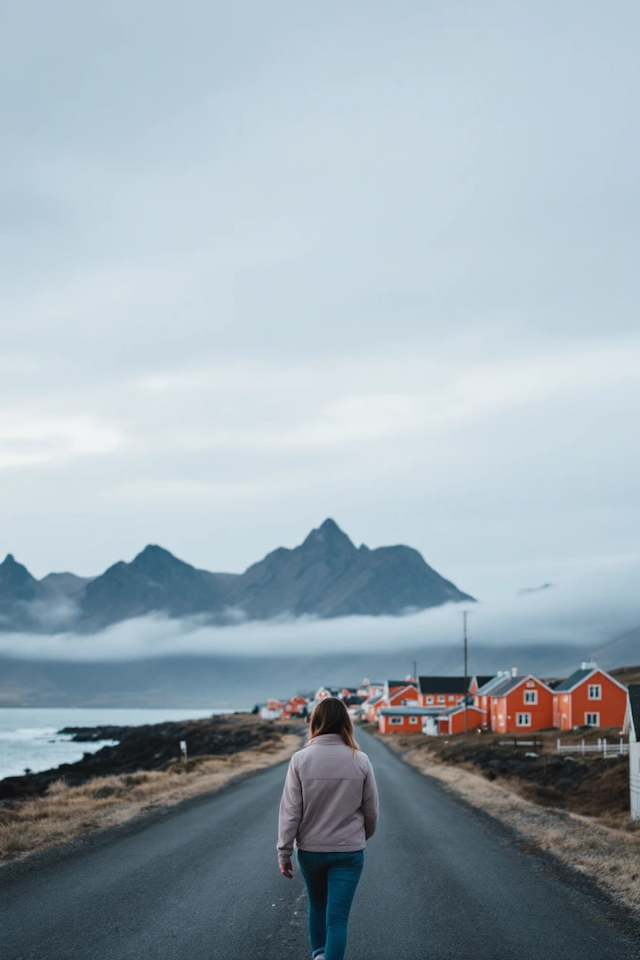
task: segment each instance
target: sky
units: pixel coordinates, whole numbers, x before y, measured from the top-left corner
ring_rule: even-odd
[[[107,4],[6,0],[0,7],[0,324],[0,550],[11,552],[37,576],[61,569],[92,576],[154,542],[209,570],[240,571],[278,545],[294,546],[330,515],[359,545],[409,544],[464,591],[498,603],[539,582],[568,583],[599,570],[625,569],[640,559],[640,476],[639,173],[640,7],[635,0],[507,2],[249,2],[112,0]]]

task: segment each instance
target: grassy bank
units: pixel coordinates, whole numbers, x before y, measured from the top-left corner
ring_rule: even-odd
[[[185,763],[175,759],[158,770],[141,770],[131,773],[94,777],[77,786],[69,786],[63,778],[49,784],[43,797],[4,801],[0,807],[0,863],[16,859],[53,845],[73,840],[89,833],[126,822],[150,810],[173,805],[194,796],[219,789],[237,777],[257,771],[287,759],[300,745],[300,737],[287,725],[278,730],[277,725],[267,740],[248,749],[222,755],[196,757]],[[238,717],[236,723],[245,725],[253,722],[250,718]]]
[[[588,771],[571,785],[570,777],[558,778],[568,782],[557,791],[513,773],[500,773],[500,764],[505,758],[496,757],[497,743],[493,750],[485,737],[428,738],[421,734],[380,737],[388,746],[402,754],[404,759],[426,775],[436,779],[451,792],[516,831],[530,852],[540,851],[553,855],[566,865],[591,877],[605,890],[640,915],[640,823],[630,821],[628,811],[628,757],[603,760],[589,757],[585,765]],[[544,749],[539,747],[540,757],[528,760],[541,760],[544,768]],[[591,815],[579,811],[581,805],[588,806]],[[521,747],[520,763],[526,764]]]

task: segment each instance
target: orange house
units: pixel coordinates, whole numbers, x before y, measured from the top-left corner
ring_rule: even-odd
[[[464,703],[443,713],[438,716],[438,733],[442,735],[450,735],[465,733],[465,714]],[[486,716],[485,712],[473,705],[468,704],[467,707],[467,717],[468,731],[473,731],[481,728],[484,724]]]
[[[282,704],[280,715],[280,719],[289,719],[296,716],[304,716],[307,709],[307,699],[301,696],[297,695]]]
[[[525,676],[508,676],[490,692],[490,727],[496,733],[526,732],[551,728],[553,721],[553,690],[542,681],[530,674]]]
[[[627,687],[598,667],[595,663],[585,662],[572,675],[555,687],[553,701],[553,725],[562,730],[569,730],[581,726],[604,727],[618,727],[623,725],[626,711],[628,691]]]
[[[384,707],[379,711],[378,720],[380,733],[384,734],[391,733],[422,733],[422,721],[425,716],[433,716],[435,712],[415,705],[405,705],[393,707]]]

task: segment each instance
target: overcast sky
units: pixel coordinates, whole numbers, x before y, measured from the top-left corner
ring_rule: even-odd
[[[486,600],[544,581],[565,582],[596,568],[639,558],[640,270],[639,5],[636,0],[503,2],[282,2],[5,0],[0,6],[0,314],[2,325],[0,372],[0,543],[39,576],[63,568],[91,575],[155,542],[200,567],[237,572],[279,544],[293,546],[330,515],[360,544],[408,543],[462,589]]]

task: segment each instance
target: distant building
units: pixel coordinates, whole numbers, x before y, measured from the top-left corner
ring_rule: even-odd
[[[461,704],[439,714],[437,718],[437,733],[450,736],[465,732],[465,705]],[[486,720],[486,713],[472,704],[468,704],[466,711],[467,730],[471,732],[482,728]],[[425,728],[429,726],[425,723]]]
[[[398,733],[421,733],[423,718],[437,716],[438,710],[429,710],[416,705],[404,705],[402,706],[384,707],[379,710],[378,718],[379,730],[381,734]]]
[[[489,710],[491,730],[498,733],[522,733],[551,728],[553,723],[553,691],[549,686],[531,674],[522,676],[512,674],[494,687],[488,695],[490,706]]]
[[[627,687],[592,662],[583,662],[580,669],[575,671],[570,677],[555,686],[553,700],[553,725],[562,730],[570,730],[576,727],[587,726],[598,727],[620,727],[624,724],[628,695]]]

